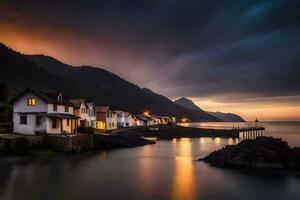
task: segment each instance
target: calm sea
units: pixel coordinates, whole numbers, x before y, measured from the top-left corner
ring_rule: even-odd
[[[246,173],[241,171],[216,168],[202,162],[194,160],[228,144],[237,144],[239,139],[203,138],[183,138],[178,139],[158,141],[157,144],[134,148],[99,152],[66,157],[58,159],[44,160],[32,160],[22,164],[14,165],[10,167],[0,167],[0,200],[21,199],[65,200],[70,199],[75,200],[80,199],[99,200],[174,200],[215,200],[226,199],[251,200],[258,199],[265,200],[269,199],[276,200],[295,200],[300,199],[300,177],[287,175],[273,175]],[[293,145],[300,145],[300,123],[265,123],[267,130],[265,134],[283,138]],[[207,123],[195,124],[185,124],[190,126],[231,127],[233,124]]]

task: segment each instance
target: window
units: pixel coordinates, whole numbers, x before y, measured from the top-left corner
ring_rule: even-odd
[[[20,124],[22,124],[26,125],[27,123],[27,116],[25,115],[21,116],[20,117]]]
[[[38,128],[41,124],[42,117],[40,116],[36,116],[36,126],[38,126]]]
[[[90,109],[86,109],[86,114],[88,114],[89,110]]]
[[[56,119],[52,119],[52,128],[54,129],[58,128],[58,120]]]
[[[69,126],[70,122],[68,118],[67,121],[67,126]]]
[[[57,111],[57,105],[55,104],[53,104],[53,111]]]
[[[69,112],[69,106],[65,106],[65,112]]]
[[[30,106],[34,106],[38,103],[37,102],[35,98],[28,98],[27,101],[27,105]]]
[[[85,112],[85,108],[81,108],[81,113],[84,114]]]

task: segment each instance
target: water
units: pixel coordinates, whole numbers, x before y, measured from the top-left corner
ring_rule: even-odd
[[[113,200],[125,199],[132,200],[187,200],[236,199],[246,200],[261,199],[280,200],[284,199],[293,200],[300,199],[300,177],[285,175],[270,175],[254,174],[233,170],[216,168],[202,162],[194,160],[228,144],[237,144],[239,139],[203,138],[183,138],[177,139],[160,141],[156,144],[136,148],[105,151],[94,154],[85,154],[49,160],[32,160],[20,165],[14,165],[10,168],[1,169],[0,190],[0,200],[23,199],[33,200],[38,199],[48,200],[57,199],[88,199],[92,200],[96,199]],[[280,135],[281,130],[288,130],[287,126],[281,124],[269,125],[268,131],[274,131],[275,136]],[[297,124],[284,133],[287,138],[291,135],[293,141],[300,132]],[[293,143],[298,144],[299,140]]]
[[[257,125],[259,126],[263,126],[267,129],[266,130],[263,135],[268,136],[276,137],[277,138],[281,138],[289,143],[290,146],[299,146],[300,148],[300,122],[261,122]],[[234,122],[236,123],[228,122],[203,122],[199,123],[183,123],[180,125],[184,126],[200,128],[199,127],[205,128],[226,129],[231,129],[234,127],[245,127],[250,126],[255,124],[251,123],[253,124],[246,122]]]

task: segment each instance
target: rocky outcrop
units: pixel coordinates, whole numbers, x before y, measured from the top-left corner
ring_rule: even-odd
[[[300,171],[300,148],[293,148],[289,147],[287,142],[286,142],[281,139],[276,139],[272,137],[261,137],[250,140],[245,140],[236,145],[228,145],[224,148],[220,150],[213,152],[209,155],[204,158],[200,159],[211,164],[215,166],[221,167],[232,168],[247,169],[260,170],[295,170]]]

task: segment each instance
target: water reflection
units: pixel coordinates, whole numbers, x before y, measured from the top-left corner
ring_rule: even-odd
[[[182,199],[191,200],[195,199],[195,178],[193,161],[192,154],[192,143],[190,138],[182,138],[176,147],[178,150],[179,156],[176,156],[175,161],[175,171],[174,176],[172,193],[173,199]]]
[[[154,200],[154,199],[187,200],[236,199],[246,200],[253,199],[274,199],[286,199],[290,200],[299,199],[300,193],[300,180],[296,177],[279,178],[270,176],[247,174],[233,170],[216,168],[212,167],[206,163],[193,161],[197,158],[203,157],[211,152],[223,147],[228,144],[236,144],[239,139],[209,138],[180,138],[172,140],[160,140],[154,145],[133,148],[99,152],[94,154],[67,156],[61,159],[51,159],[47,161],[30,161],[26,164],[12,166],[7,169],[0,165],[0,200],[25,199],[41,199],[46,200],[59,199],[70,199],[75,200],[88,199],[92,200],[107,199]]]

